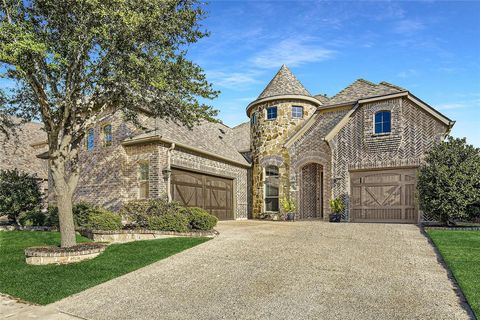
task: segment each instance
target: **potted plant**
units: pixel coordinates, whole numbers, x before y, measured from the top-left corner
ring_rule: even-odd
[[[285,197],[281,199],[281,204],[284,211],[285,213],[286,211],[286,220],[288,220],[293,221],[295,217],[296,204],[295,203],[292,199]]]
[[[344,211],[345,207],[344,201],[340,198],[334,198],[336,199],[331,199],[329,203],[332,212],[329,217],[329,221],[332,222],[340,222],[341,220],[342,212]]]

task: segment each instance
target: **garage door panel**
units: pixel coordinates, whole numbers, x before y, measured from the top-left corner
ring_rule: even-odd
[[[178,169],[172,170],[172,196],[174,200],[185,206],[192,207],[200,207],[222,220],[234,218],[233,211],[233,180],[184,170]]]
[[[354,172],[351,173],[351,201],[350,220],[356,222],[388,222],[417,223],[418,212],[415,202],[415,180],[416,178],[415,169],[395,169],[393,170]]]

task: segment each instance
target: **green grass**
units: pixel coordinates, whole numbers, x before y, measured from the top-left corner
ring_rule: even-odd
[[[24,249],[31,246],[54,245],[60,245],[60,236],[58,232],[0,231],[0,292],[28,301],[40,304],[48,304],[73,294],[135,270],[162,259],[207,241],[209,238],[173,238],[134,242],[110,245],[102,254],[95,259],[68,265],[55,265],[37,266],[27,265],[25,261]],[[78,242],[85,242],[90,240],[81,237],[77,237]]]
[[[459,231],[437,230],[432,229],[426,231],[435,244],[449,268],[452,272],[467,299],[467,300],[479,320],[480,318],[480,231]]]

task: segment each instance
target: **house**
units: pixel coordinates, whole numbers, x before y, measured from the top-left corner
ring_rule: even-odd
[[[11,119],[18,124],[15,131],[11,132],[8,137],[4,135],[0,134],[0,170],[11,170],[16,169],[21,172],[35,175],[40,183],[41,190],[47,193],[48,181],[48,171],[47,164],[36,156],[38,153],[45,152],[48,148],[46,141],[46,134],[43,130],[43,125],[35,122],[28,122],[24,123],[18,118]]]
[[[75,201],[87,201],[118,210],[126,200],[164,197],[188,206],[196,206],[204,208],[221,219],[238,219],[255,218],[280,211],[280,198],[289,197],[296,200],[298,209],[297,219],[315,218],[328,220],[330,199],[340,197],[346,203],[343,220],[355,222],[391,222],[416,223],[423,219],[415,199],[417,169],[430,147],[448,134],[454,123],[405,89],[386,82],[374,83],[361,79],[356,81],[332,97],[321,95],[312,96],[286,66],[282,66],[257,99],[247,106],[246,111],[250,121],[231,128],[220,123],[203,122],[191,130],[169,121],[144,117],[142,122],[145,129],[139,129],[123,121],[120,114],[106,116],[88,131],[81,153],[82,172]]]

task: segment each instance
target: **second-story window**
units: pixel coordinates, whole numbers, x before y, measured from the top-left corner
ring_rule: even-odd
[[[109,123],[109,125],[105,125],[103,128],[103,132],[104,146],[108,146],[112,145],[112,127]]]
[[[140,162],[139,165],[138,179],[139,181],[139,198],[141,199],[145,199],[149,198],[149,163],[147,162]]]
[[[391,132],[391,112],[389,111],[380,111],[375,113],[374,120],[374,133],[377,134],[387,134]]]
[[[277,118],[277,107],[275,106],[271,107],[268,107],[267,110],[267,120],[273,120]]]
[[[303,118],[303,106],[292,106],[292,118]]]
[[[87,134],[87,144],[86,142],[87,150],[89,151],[93,150],[94,146],[94,130],[93,128],[89,128]]]
[[[252,113],[251,118],[251,125],[255,125],[257,120],[256,113],[254,113],[256,112]]]

